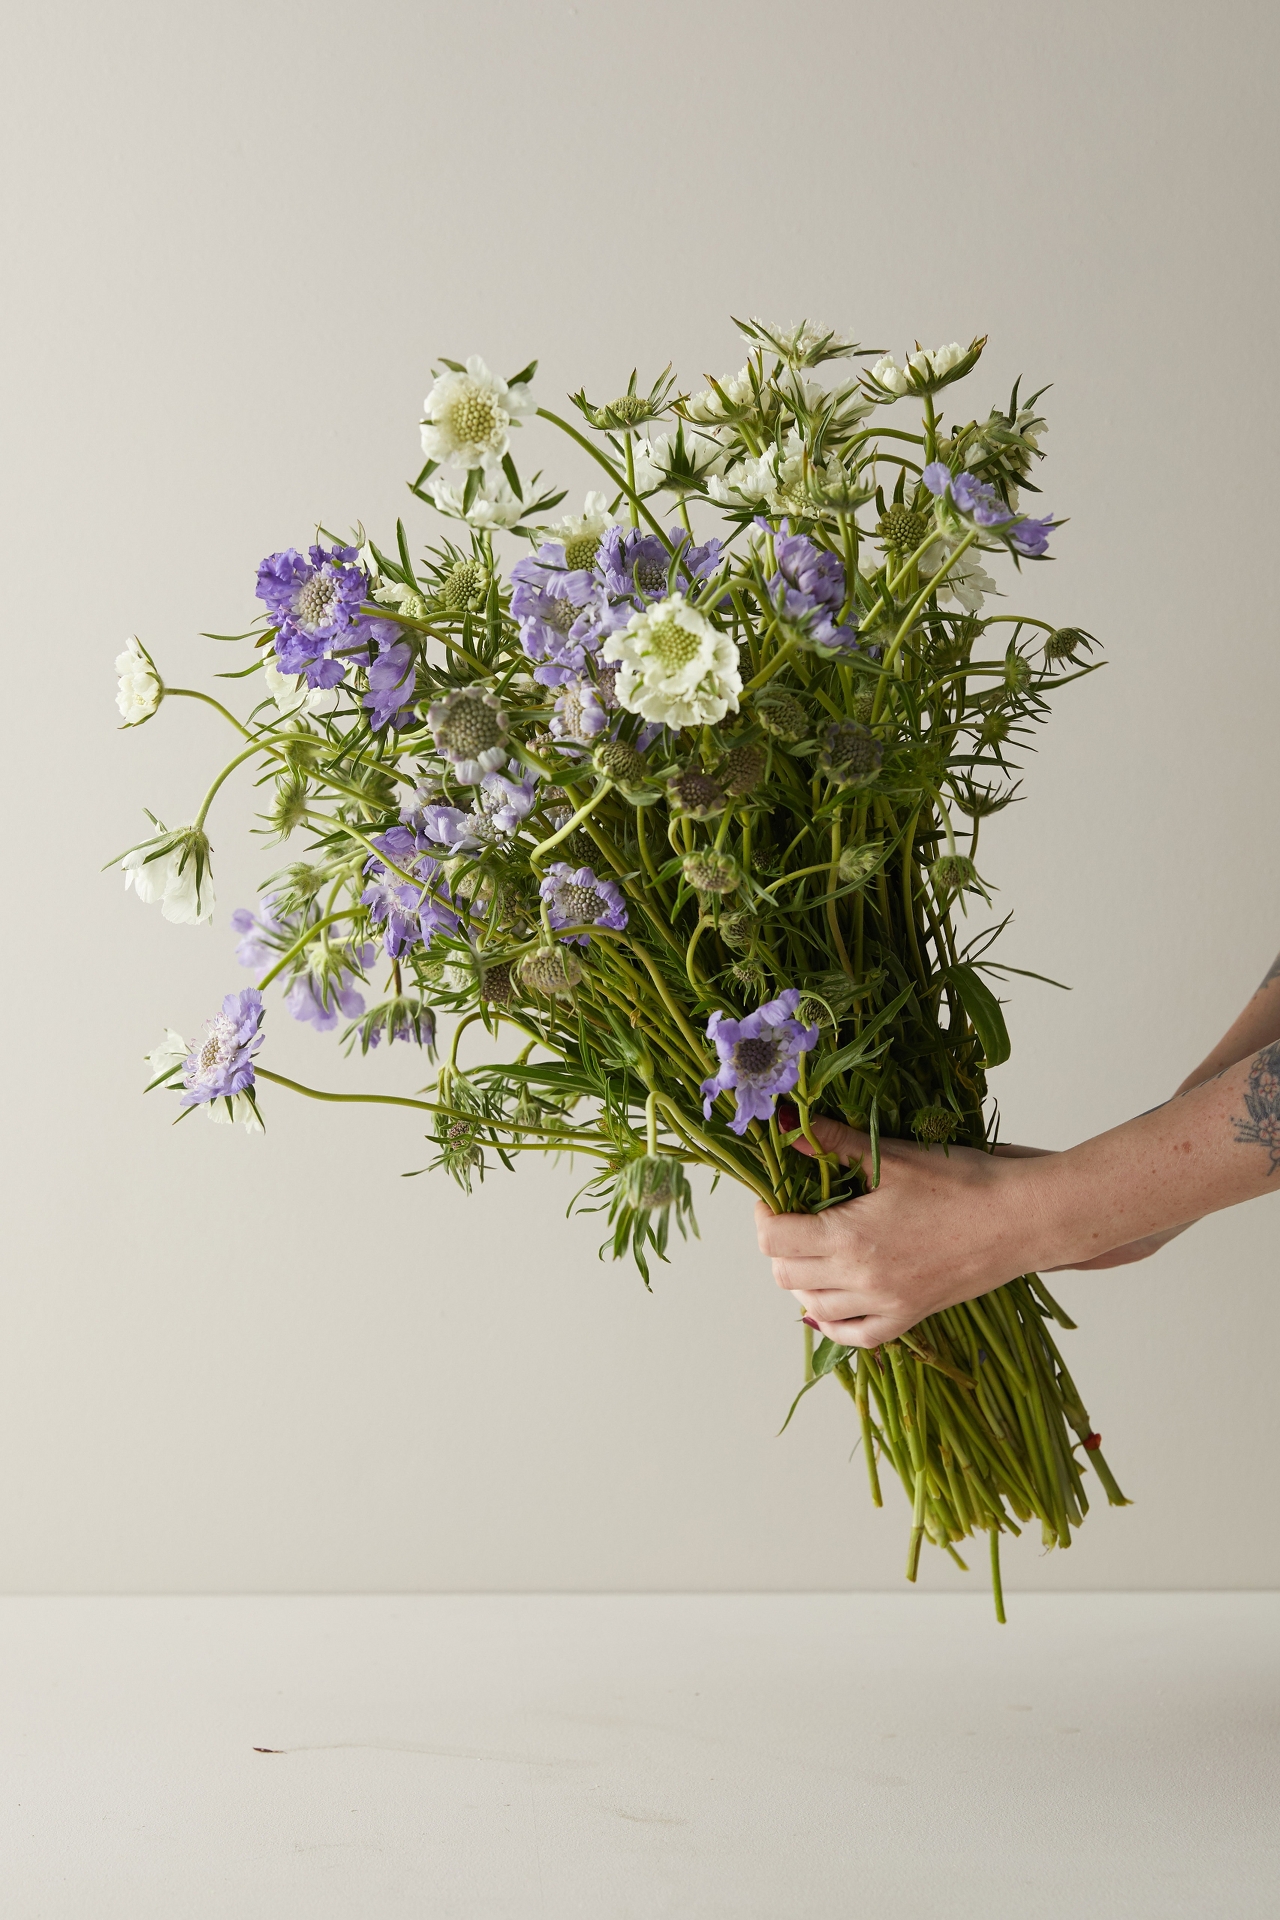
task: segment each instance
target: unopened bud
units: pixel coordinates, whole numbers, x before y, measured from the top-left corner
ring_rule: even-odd
[[[682,864],[682,871],[686,882],[698,892],[717,895],[727,895],[737,890],[742,878],[735,859],[712,849],[700,849],[686,856]]]
[[[754,698],[754,711],[760,723],[769,733],[786,742],[793,743],[807,736],[812,728],[807,711],[796,698],[784,689],[767,686]]]
[[[566,946],[562,944],[539,947],[525,955],[520,964],[520,978],[527,987],[547,997],[571,999],[574,989],[584,977],[583,969],[576,955]]]

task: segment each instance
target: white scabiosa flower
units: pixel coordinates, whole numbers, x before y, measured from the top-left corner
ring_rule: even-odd
[[[778,484],[773,455],[771,451],[758,457],[749,457],[721,475],[714,475],[708,480],[707,491],[710,498],[720,504],[735,507],[745,504],[754,505],[771,497]]]
[[[951,568],[937,588],[937,597],[942,604],[955,603],[971,613],[980,611],[986,594],[998,592],[997,581],[984,570],[973,550],[965,552]],[[958,542],[939,536],[917,555],[918,576],[922,584],[943,565]]]
[[[316,711],[331,698],[332,689],[310,689],[304,675],[286,675],[279,670],[273,657],[268,655],[263,664],[263,675],[267,690],[281,716],[286,716],[300,712],[310,713]]]
[[[658,488],[679,493],[698,492],[709,478],[722,470],[725,454],[719,443],[708,436],[681,429],[675,434],[666,433],[651,437],[637,436],[634,443],[635,484],[638,492],[645,493]]]
[[[723,419],[727,410],[753,406],[755,396],[749,370],[745,365],[740,371],[717,382],[719,390],[708,388],[695,395],[687,404],[686,413],[691,420],[709,423],[714,423]]]
[[[728,711],[736,711],[742,686],[736,646],[678,593],[634,614],[624,629],[608,638],[601,652],[604,659],[619,665],[616,690],[622,708],[674,729],[717,723]]]
[[[145,1057],[148,1081],[153,1084],[163,1079],[184,1064],[190,1049],[188,1042],[173,1029],[166,1029],[162,1042]]]
[[[515,415],[529,410],[533,403],[525,386],[509,387],[505,381],[492,374],[481,357],[469,356],[464,371],[448,371],[437,378],[425,402],[421,444],[427,457],[441,463],[451,461],[467,469],[502,460],[509,447],[509,431]]]
[[[247,1093],[239,1093],[229,1097],[208,1101],[205,1109],[210,1120],[217,1124],[243,1124],[247,1133],[265,1134],[265,1128],[254,1102]]]
[[[898,366],[891,356],[885,355],[871,368],[871,378],[883,388],[896,395],[904,394],[910,388],[910,381],[906,372]]]
[[[607,495],[593,490],[586,493],[582,515],[566,515],[554,523],[538,529],[541,540],[562,544],[565,551],[565,565],[571,572],[587,568],[593,563],[599,544],[605,533],[617,521],[609,510]]]
[[[174,924],[192,925],[212,921],[215,900],[209,860],[209,844],[205,836],[186,829],[131,850],[121,861],[127,891],[131,884],[139,899],[148,904],[160,904],[163,917]]]
[[[136,636],[131,636],[114,663],[118,679],[117,706],[126,727],[139,725],[156,712],[163,696],[163,688],[150,657]]]
[[[460,519],[477,528],[507,529],[518,524],[525,509],[509,485],[499,466],[485,468],[482,482],[469,507],[465,503],[465,488],[451,484],[441,475],[428,480],[427,489],[438,510],[449,517]]]

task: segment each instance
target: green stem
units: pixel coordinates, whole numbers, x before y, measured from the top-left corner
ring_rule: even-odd
[[[568,821],[552,835],[531,849],[528,856],[532,864],[538,862],[542,856],[568,837],[585,820],[613,789],[613,782],[605,777],[600,783],[594,795],[573,813]]]
[[[671,541],[635,490],[634,484],[628,485],[627,480],[598,448],[564,419],[545,408],[537,408],[537,415],[556,425],[588,452],[591,457],[608,472],[620,491],[628,495],[632,507],[633,525],[639,524],[634,517],[637,512],[645,518],[670,555],[673,551]]]
[[[262,992],[308,944],[315,935],[326,927],[340,920],[356,917],[360,913],[360,908],[349,908],[330,913],[307,926],[301,935],[257,983],[257,991]]]

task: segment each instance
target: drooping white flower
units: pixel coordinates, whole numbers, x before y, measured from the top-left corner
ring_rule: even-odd
[[[163,690],[152,661],[136,636],[131,636],[114,663],[118,679],[117,706],[126,726],[135,726],[150,718],[157,710],[163,695]]]
[[[184,1063],[190,1050],[188,1042],[173,1029],[166,1029],[163,1041],[145,1057],[148,1081],[153,1082],[160,1079]]]
[[[441,475],[428,480],[427,489],[437,509],[448,516],[464,520],[474,527],[499,529],[517,526],[525,509],[507,482],[499,466],[485,468],[481,485],[468,509],[464,511],[465,489],[451,484]]]
[[[871,376],[879,385],[895,395],[901,395],[908,391],[910,383],[907,373],[899,367],[890,355],[885,355],[871,368]]]
[[[604,661],[619,663],[616,691],[620,706],[646,719],[675,729],[716,723],[729,711],[736,711],[742,686],[736,645],[701,613],[687,604],[683,594],[677,593],[633,615],[624,629],[608,638],[601,650]]]
[[[216,1124],[243,1124],[247,1133],[265,1134],[265,1128],[253,1100],[245,1093],[239,1093],[231,1096],[208,1101],[204,1107],[209,1119]]]
[[[533,403],[525,386],[512,387],[493,374],[479,356],[468,357],[465,372],[447,371],[437,378],[425,402],[421,444],[428,458],[441,462],[452,461],[467,469],[501,460],[509,446],[509,431],[515,415],[529,410]]]
[[[957,603],[970,613],[976,613],[982,608],[985,594],[998,592],[997,581],[985,571],[973,550],[966,550],[939,583],[937,594],[940,603]],[[941,535],[917,554],[918,576],[922,584],[944,564],[958,542]]]
[[[268,655],[263,661],[263,674],[268,693],[273,700],[279,714],[284,717],[299,712],[312,713],[331,699],[332,689],[310,689],[304,675],[286,675],[279,670],[272,655]]]
[[[183,828],[169,840],[132,849],[121,861],[127,891],[131,884],[138,897],[146,904],[160,903],[163,917],[172,923],[193,925],[212,920],[215,901],[207,838]]]

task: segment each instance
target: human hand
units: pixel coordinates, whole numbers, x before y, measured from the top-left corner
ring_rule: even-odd
[[[910,1141],[880,1140],[880,1185],[873,1191],[813,1215],[773,1215],[762,1202],[756,1206],[760,1249],[772,1259],[777,1283],[797,1296],[810,1325],[841,1344],[871,1347],[895,1337],[940,1308],[981,1295],[1035,1266],[1043,1246],[1043,1169],[1035,1163],[1059,1157],[1029,1149],[996,1156],[965,1147],[926,1148]],[[830,1118],[814,1117],[811,1129],[822,1147],[847,1164],[860,1159],[870,1166],[870,1138]],[[812,1152],[802,1139],[796,1149]]]

